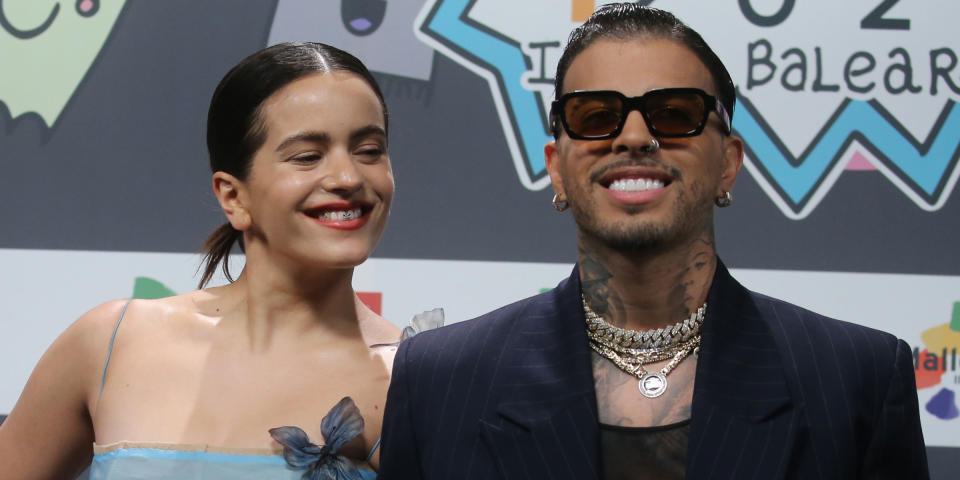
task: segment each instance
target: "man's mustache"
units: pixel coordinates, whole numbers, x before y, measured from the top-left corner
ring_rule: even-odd
[[[593,182],[597,182],[611,171],[614,170],[627,167],[644,167],[657,169],[666,173],[675,181],[682,179],[682,174],[680,170],[674,167],[657,162],[648,155],[638,156],[633,155],[613,162],[602,167],[590,173],[589,179]]]

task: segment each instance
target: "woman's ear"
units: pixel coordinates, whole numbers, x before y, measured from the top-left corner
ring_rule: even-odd
[[[239,231],[245,231],[250,229],[251,225],[251,217],[247,209],[246,204],[247,195],[244,184],[234,176],[222,171],[218,171],[213,174],[213,191],[222,209],[233,228]]]

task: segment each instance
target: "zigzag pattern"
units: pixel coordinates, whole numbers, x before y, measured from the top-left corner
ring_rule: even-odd
[[[855,140],[883,164],[881,171],[923,208],[934,211],[945,202],[956,182],[958,159],[960,155],[960,110],[953,108],[955,103],[948,100],[926,139],[921,143],[877,101],[867,102],[847,99],[837,109],[804,152],[797,156],[793,156],[746,96],[738,95],[742,108],[735,117],[733,127],[745,141],[748,155],[754,162],[765,188],[772,187],[768,194],[775,194],[787,203],[794,216],[811,210],[818,192],[829,189],[839,172],[833,172],[846,166],[839,162]]]
[[[543,157],[543,146],[550,138],[542,104],[536,94],[523,88],[519,80],[531,67],[531,62],[516,41],[471,20],[467,15],[477,0],[434,0],[432,6],[428,1],[424,8],[427,13],[417,27],[425,42],[476,73],[488,81],[518,174],[526,187],[538,191],[549,184]]]
[[[792,154],[747,97],[738,95],[741,104],[732,126],[745,142],[747,153],[746,165],[761,186],[787,217],[798,219],[806,217],[831,188],[846,166],[844,160],[859,144],[879,162],[878,169],[922,209],[932,211],[942,207],[956,185],[960,169],[960,109],[954,109],[954,102],[948,99],[928,137],[921,143],[877,101],[844,100],[804,152],[797,156]],[[542,155],[542,146],[549,138],[539,96],[521,87],[520,77],[531,68],[530,62],[516,41],[470,19],[468,13],[477,0],[433,0],[427,2],[417,26],[424,41],[488,81],[517,171],[524,186],[532,190],[540,190],[548,185]]]

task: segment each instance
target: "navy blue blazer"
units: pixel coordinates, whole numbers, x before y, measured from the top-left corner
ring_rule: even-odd
[[[688,479],[928,479],[911,352],[907,344],[886,333],[826,317],[744,289],[719,263],[710,291],[695,379],[686,467]],[[553,290],[504,307],[473,320],[425,332],[402,343],[396,357],[383,421],[380,479],[602,479],[596,397],[580,296],[579,273],[576,269]]]

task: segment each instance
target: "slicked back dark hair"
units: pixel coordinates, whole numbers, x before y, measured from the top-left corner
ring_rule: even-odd
[[[615,40],[620,41],[654,39],[673,40],[689,48],[704,64],[713,78],[717,97],[726,109],[732,121],[736,97],[735,87],[728,71],[719,58],[698,33],[667,11],[631,3],[623,2],[601,6],[580,26],[571,33],[557,66],[554,85],[555,89],[555,99],[562,95],[565,76],[574,59],[588,47],[598,40]],[[558,120],[550,119],[554,137],[558,137],[561,129]]]
[[[271,95],[299,78],[316,73],[343,72],[355,74],[367,83],[377,96],[383,109],[385,130],[387,123],[387,110],[383,95],[375,79],[361,61],[347,52],[325,44],[309,42],[293,42],[274,45],[259,51],[244,59],[226,74],[215,90],[208,113],[207,130],[207,143],[211,172],[223,171],[245,181],[250,172],[253,155],[262,145],[267,134],[262,112],[263,104]],[[198,287],[203,288],[210,280],[220,264],[227,279],[233,281],[228,265],[228,257],[235,243],[243,249],[242,232],[235,230],[228,221],[216,229],[204,242],[204,272]]]

